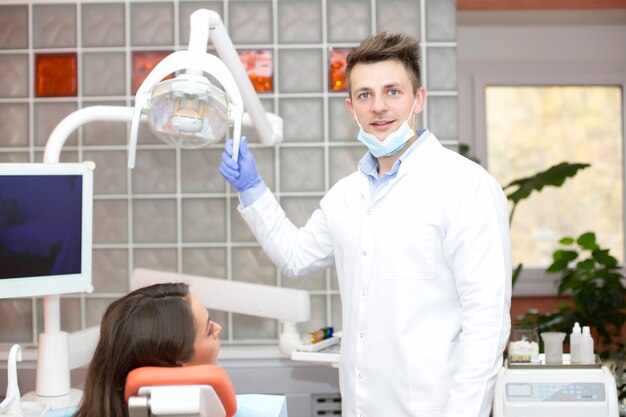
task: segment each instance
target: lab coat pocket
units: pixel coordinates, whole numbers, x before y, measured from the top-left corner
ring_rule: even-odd
[[[453,376],[451,372],[450,366],[447,360],[449,351],[445,349],[438,349],[434,346],[431,346],[427,349],[421,349],[408,356],[407,362],[407,367],[409,374],[410,404],[412,412],[419,416],[426,415],[437,416],[442,413],[449,395],[449,389]]]
[[[388,253],[387,259],[388,265],[386,278],[392,280],[427,280],[435,278],[435,229],[427,227],[422,227],[405,235],[399,236],[391,243],[386,246]]]

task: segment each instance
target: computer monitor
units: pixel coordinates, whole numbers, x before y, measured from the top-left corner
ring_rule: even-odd
[[[83,292],[91,292],[93,171],[96,166],[93,162],[77,163],[0,163],[0,298],[9,298]]]

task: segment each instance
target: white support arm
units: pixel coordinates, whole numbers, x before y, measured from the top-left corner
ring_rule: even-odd
[[[60,404],[64,406],[71,405],[81,398],[76,391],[71,389],[70,380],[70,370],[69,337],[68,333],[61,331],[60,321],[60,295],[49,295],[44,297],[44,331],[39,335],[38,346],[38,356],[36,386],[36,396],[43,402]],[[48,163],[59,163],[61,150],[67,139],[75,130],[85,124],[95,121],[131,121],[133,107],[111,106],[93,106],[77,110],[65,117],[53,130],[46,144],[43,162]]]
[[[310,319],[310,304],[309,293],[304,290],[285,288],[206,277],[144,269],[136,269],[131,277],[131,290],[156,283],[169,282],[183,282],[190,285],[190,289],[206,307],[231,312],[294,322],[306,321]]]
[[[72,332],[69,336],[69,351],[70,355],[69,362],[70,371],[81,367],[86,366],[90,363],[99,339],[100,330],[100,326],[96,325],[79,331]]]
[[[260,137],[262,143],[266,145],[275,145],[283,141],[282,119],[277,117],[274,121],[269,120],[257,94],[229,36],[220,17],[215,11],[200,9],[192,13],[190,17],[190,28],[189,51],[195,53],[206,53],[207,42],[210,38],[218,54],[232,74],[241,93],[246,111],[248,112]]]
[[[190,289],[206,307],[226,311],[255,316],[277,319],[281,321],[282,327],[279,342],[280,350],[288,357],[301,341],[294,323],[310,320],[310,297],[308,291],[233,281],[221,279],[143,269],[136,269],[131,278],[131,290],[159,282],[184,282],[190,285]]]
[[[43,162],[48,163],[59,163],[61,150],[65,142],[76,129],[88,123],[95,121],[107,121],[130,122],[133,114],[133,107],[119,106],[91,106],[76,110],[64,118],[55,128],[48,139],[44,153]]]

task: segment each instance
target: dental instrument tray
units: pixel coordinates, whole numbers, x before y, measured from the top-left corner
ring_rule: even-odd
[[[545,363],[542,356],[538,362],[512,362],[506,361],[506,367],[510,369],[598,369],[602,367],[602,364],[598,355],[594,355],[594,363],[590,364],[573,364],[570,362],[569,355],[563,355],[563,359],[562,363]]]
[[[341,338],[337,336],[332,336],[332,337],[322,340],[316,343],[310,344],[304,344],[298,345],[297,350],[305,352],[316,352],[334,345],[338,344]]]
[[[291,352],[291,359],[298,361],[313,362],[337,367],[339,362],[339,355],[341,347],[341,332],[337,332],[334,336],[316,343],[309,345],[298,345],[296,349]]]

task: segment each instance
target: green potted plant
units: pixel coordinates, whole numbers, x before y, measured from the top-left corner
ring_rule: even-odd
[[[576,238],[565,237],[560,240],[561,247],[553,253],[553,263],[548,267],[547,272],[560,275],[557,279],[558,287],[558,295],[570,295],[573,303],[560,305],[557,311],[549,313],[528,312],[521,320],[521,324],[537,326],[540,332],[549,330],[565,332],[569,334],[575,322],[590,326],[594,335],[596,352],[602,360],[612,371],[615,376],[620,400],[626,397],[625,369],[626,349],[624,334],[626,327],[626,288],[623,283],[624,276],[616,258],[598,244],[594,232],[586,232]]]

